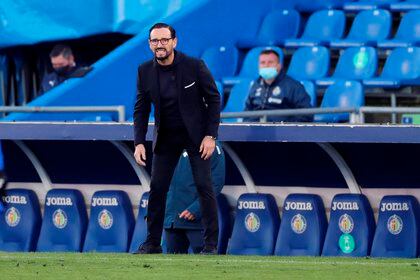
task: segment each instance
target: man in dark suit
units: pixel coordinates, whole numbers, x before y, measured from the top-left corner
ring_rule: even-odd
[[[209,159],[214,151],[218,128],[220,120],[220,97],[213,78],[202,60],[194,59],[174,50],[177,43],[175,30],[170,25],[159,23],[151,27],[149,34],[149,45],[154,55],[154,59],[146,62],[138,67],[137,96],[134,111],[135,159],[139,164],[144,166],[146,161],[145,138],[148,126],[148,121],[152,102],[155,108],[155,124],[153,142],[153,155],[151,180],[147,219],[148,236],[145,242],[140,246],[138,253],[145,254],[158,253],[162,252],[160,244],[164,220],[166,197],[174,170],[181,154],[185,148],[188,152],[194,179],[198,192],[204,232],[204,245],[203,254],[213,254],[217,253],[218,227],[217,206],[211,180],[211,165]]]

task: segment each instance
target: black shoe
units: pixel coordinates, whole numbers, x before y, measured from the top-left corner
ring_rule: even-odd
[[[162,248],[160,245],[156,245],[158,246],[148,243],[143,243],[136,252],[133,253],[136,254],[161,254],[162,252]]]
[[[202,251],[199,253],[202,255],[217,255],[217,248],[215,247],[206,247],[208,246],[204,247]]]

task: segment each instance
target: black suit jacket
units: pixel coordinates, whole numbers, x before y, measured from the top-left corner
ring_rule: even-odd
[[[202,60],[197,59],[187,56],[180,52],[176,52],[176,63],[175,67],[176,81],[179,97],[179,108],[182,119],[192,141],[199,146],[204,136],[209,135],[217,138],[218,129],[220,120],[220,96],[213,78],[210,72]],[[142,64],[138,67],[137,94],[134,110],[134,131],[135,145],[140,144],[144,144],[148,126],[149,115],[151,110],[151,105],[153,102],[155,109],[155,126],[153,140],[153,150],[155,146],[158,135],[160,123],[160,97],[158,73],[158,63],[153,59]]]

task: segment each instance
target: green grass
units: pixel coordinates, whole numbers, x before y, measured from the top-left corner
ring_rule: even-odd
[[[420,259],[391,259],[331,258],[252,257],[238,256],[205,256],[183,255],[152,255],[106,254],[18,253],[0,253],[0,279],[117,279],[121,280],[136,279],[193,279],[197,280],[206,279],[308,279],[350,279],[354,280],[371,279],[420,279]]]

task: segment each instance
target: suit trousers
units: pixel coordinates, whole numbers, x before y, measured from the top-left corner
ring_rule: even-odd
[[[181,129],[160,129],[154,151],[152,162],[151,182],[147,214],[147,222],[148,232],[146,242],[155,245],[159,245],[161,241],[165,211],[167,194],[174,171],[181,155],[184,149],[187,151],[189,158],[196,187],[198,193],[202,218],[204,246],[209,247],[216,247],[218,239],[218,226],[217,203],[211,180],[211,159],[203,160],[199,151],[199,147],[192,142],[185,127]]]

